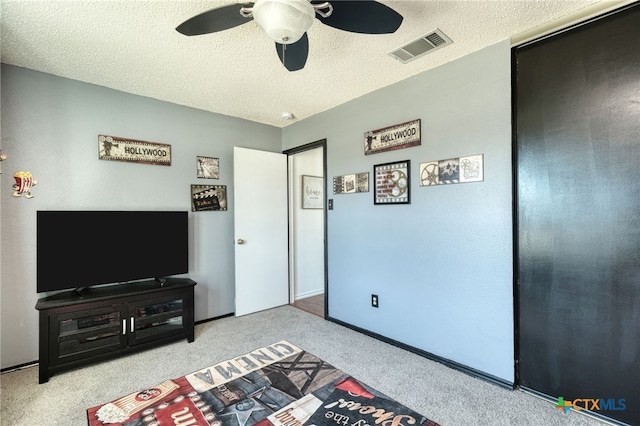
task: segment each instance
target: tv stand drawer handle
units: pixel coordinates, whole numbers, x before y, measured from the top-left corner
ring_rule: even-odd
[[[122,322],[122,335],[125,335],[126,333],[126,319],[123,319]]]
[[[134,326],[135,328],[134,321],[134,317],[132,317],[134,316],[130,317],[130,332],[133,333],[134,331]]]

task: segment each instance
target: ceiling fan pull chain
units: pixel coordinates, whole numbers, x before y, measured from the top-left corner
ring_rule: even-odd
[[[312,4],[312,5],[316,11],[321,17],[325,18],[330,17],[333,11],[333,6],[328,2],[323,2],[325,3],[317,4]],[[323,11],[323,9],[328,9],[327,11]]]
[[[286,48],[286,44],[282,43],[284,44],[281,44],[282,48],[282,64],[284,65],[286,64],[285,59]]]

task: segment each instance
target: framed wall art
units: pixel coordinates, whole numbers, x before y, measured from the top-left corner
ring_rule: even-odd
[[[475,155],[463,157],[460,157],[460,163],[459,161],[460,168],[459,177],[460,183],[475,182],[479,182],[484,180],[483,154],[478,154],[480,155]]]
[[[420,163],[419,167],[420,179],[420,186],[430,186],[439,184],[439,167],[437,161],[430,161],[432,162]]]
[[[420,186],[429,186],[476,182],[480,182],[484,180],[483,154],[474,155],[456,158],[420,163],[419,169],[420,177]]]
[[[196,212],[199,211],[227,211],[227,204],[226,185],[191,185],[191,197],[192,211]]]
[[[171,166],[171,145],[123,138],[105,135],[98,135],[98,142],[99,160],[105,160],[131,162],[147,164]]]
[[[302,209],[322,209],[324,202],[324,179],[321,177],[302,175]]]
[[[410,204],[410,160],[374,165],[374,204]]]
[[[459,158],[451,158],[449,159],[441,160],[438,162],[439,174],[438,178],[440,184],[448,184],[459,183]]]
[[[366,132],[364,135],[364,153],[367,155],[384,152],[416,146],[421,144],[421,120],[417,119],[411,121],[402,123],[387,127]]]
[[[361,173],[344,175],[340,176],[335,176],[333,179],[333,194],[347,194],[365,192],[369,192],[369,172],[363,172]]]
[[[197,156],[197,178],[214,179],[219,179],[219,158],[201,156]]]

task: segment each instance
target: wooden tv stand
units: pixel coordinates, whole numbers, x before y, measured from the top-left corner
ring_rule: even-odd
[[[39,383],[45,383],[53,373],[159,346],[185,338],[190,342],[194,342],[194,290],[195,282],[187,278],[169,278],[162,284],[154,280],[87,288],[80,295],[71,291],[60,293],[39,299],[35,307],[39,312]]]

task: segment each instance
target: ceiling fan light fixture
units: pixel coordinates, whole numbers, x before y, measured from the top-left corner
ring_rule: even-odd
[[[267,34],[270,38],[279,43],[284,44],[291,44],[297,42],[311,26],[315,18],[315,9],[308,0],[257,0],[252,11],[253,17],[258,24]]]

